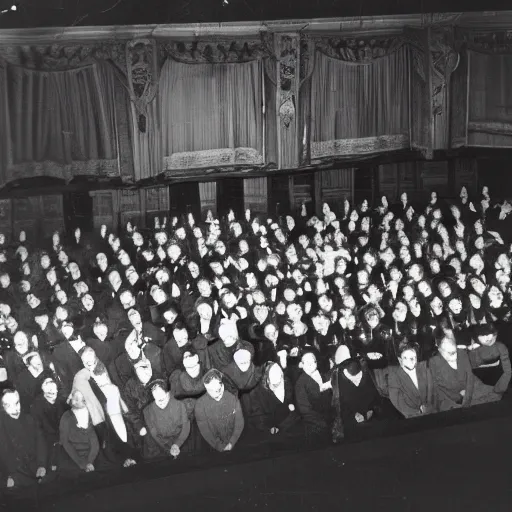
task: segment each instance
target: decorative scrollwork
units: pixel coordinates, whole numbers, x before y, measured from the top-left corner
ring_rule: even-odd
[[[325,38],[316,38],[316,48],[321,52],[330,57],[348,62],[361,63],[369,63],[374,60],[385,57],[395,52],[401,48],[405,42],[401,37],[383,38],[341,38],[335,37]]]
[[[493,54],[512,54],[512,30],[492,31],[475,31],[458,29],[456,43],[459,48],[462,47],[475,52]]]
[[[179,62],[190,64],[207,63],[242,63],[264,58],[272,57],[273,53],[271,47],[268,43],[268,38],[263,37],[257,40],[233,41],[220,40],[218,41],[203,41],[183,42],[175,41],[165,42],[160,44],[160,53],[163,60],[169,57]]]
[[[297,49],[295,42],[295,38],[286,35],[281,37],[281,47],[279,59],[279,70],[280,78],[279,82],[280,104],[279,113],[281,120],[287,129],[295,118],[296,110],[295,94],[294,94],[297,77],[298,60]]]
[[[98,44],[70,45],[61,44],[30,46],[0,46],[0,58],[9,64],[35,70],[48,71],[64,71],[78,68],[93,64],[96,60],[109,60],[113,62],[121,69],[125,70],[125,43],[117,41],[104,41]]]

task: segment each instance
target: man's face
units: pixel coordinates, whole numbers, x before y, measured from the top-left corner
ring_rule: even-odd
[[[444,359],[449,363],[457,363],[457,351],[456,344],[450,340],[446,339],[441,342],[439,348],[439,352]]]
[[[165,408],[168,404],[170,400],[170,394],[159,387],[155,387],[152,392],[153,397],[155,401],[155,404],[161,409],[165,409]]]
[[[91,295],[87,294],[82,297],[82,303],[85,309],[85,310],[90,311],[93,309],[94,305],[94,300]]]
[[[67,303],[67,297],[66,293],[62,290],[60,290],[56,293],[56,297],[60,304],[63,305]]]
[[[96,256],[96,260],[100,268],[106,268],[106,267],[108,264],[107,258],[105,254],[104,253],[100,253]]]
[[[415,369],[417,364],[417,353],[413,350],[404,350],[399,358],[399,360],[401,367],[407,370],[411,371]]]
[[[302,367],[305,373],[309,375],[313,374],[317,369],[317,363],[316,358],[313,354],[309,353],[308,353],[303,356],[301,361],[302,363]]]
[[[407,307],[401,302],[400,302],[396,304],[393,314],[393,318],[398,322],[404,322],[406,318],[407,314]]]
[[[14,338],[14,347],[17,353],[23,355],[24,353],[25,355],[28,350],[28,339],[25,333],[21,332],[17,332]]]
[[[220,381],[216,379],[213,379],[212,381],[205,385],[206,390],[210,397],[217,401],[218,401],[222,398],[224,391],[224,384]]]
[[[462,304],[460,300],[455,298],[456,299],[452,299],[449,303],[449,307],[452,313],[456,315],[460,314],[462,311]]]
[[[207,304],[203,303],[198,306],[197,311],[198,314],[201,319],[206,321],[210,321],[212,317],[213,312],[211,307]]]
[[[440,298],[435,296],[431,302],[431,306],[432,310],[436,316],[438,316],[442,314],[443,310],[443,304]]]
[[[266,338],[274,343],[277,341],[278,335],[278,331],[277,329],[274,325],[270,324],[266,326],[264,330],[264,334]]]
[[[126,251],[121,249],[118,255],[119,262],[124,266],[129,266],[131,262],[130,258]]]
[[[178,259],[180,259],[179,258],[181,254],[181,250],[179,246],[175,244],[173,244],[169,246],[167,250],[167,254],[170,259],[174,261]]]
[[[2,399],[2,403],[4,410],[11,418],[16,419],[20,418],[21,409],[20,402],[20,398],[18,392],[10,393],[5,395]]]
[[[123,292],[120,298],[121,303],[124,309],[132,308],[135,304],[135,299],[133,295],[130,291],[126,290],[128,291]]]
[[[71,407],[74,409],[83,409],[87,406],[86,405],[85,399],[83,395],[80,391],[76,391],[72,394],[71,401]]]
[[[67,265],[69,261],[69,259],[67,255],[64,251],[60,251],[58,255],[59,262],[63,265]]]

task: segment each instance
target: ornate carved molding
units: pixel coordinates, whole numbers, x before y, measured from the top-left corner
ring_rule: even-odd
[[[311,157],[312,163],[320,159],[343,155],[356,155],[369,154],[410,148],[409,134],[397,134],[391,135],[353,139],[333,140],[318,142],[311,142]]]
[[[296,41],[297,37],[288,35],[283,35],[280,40],[279,67],[279,114],[281,121],[285,128],[289,127],[295,119],[296,111],[296,99],[295,94],[297,78],[297,73],[299,69],[299,61]]]
[[[484,121],[474,121],[468,123],[468,131],[472,133],[479,133],[512,137],[512,123],[508,122]]]
[[[430,37],[429,44],[432,57],[432,92],[433,96],[432,115],[437,116],[442,114],[446,109],[446,105],[444,100],[447,89],[452,73],[457,69],[460,59],[459,53],[455,50],[454,45],[453,31],[450,29],[436,28],[430,30]]]
[[[261,38],[243,41],[228,40],[206,41],[171,41],[161,42],[159,46],[162,59],[171,58],[177,61],[188,64],[211,63],[238,63],[249,62],[254,60],[272,57],[273,53],[270,39],[266,34],[262,34]]]
[[[330,57],[340,60],[362,64],[367,64],[376,59],[385,57],[396,51],[402,47],[406,41],[400,37],[369,37],[363,38],[323,37],[315,38],[315,45],[317,50]]]
[[[77,176],[94,176],[100,178],[114,178],[119,176],[118,160],[95,160],[93,161],[75,161],[69,164],[63,164],[51,161],[11,164],[7,167],[5,177],[7,182],[25,178],[41,177],[42,176],[64,179],[68,182]]]
[[[456,28],[456,44],[458,48],[481,53],[496,54],[512,54],[512,30],[481,30],[475,29],[473,30]]]
[[[113,62],[122,70],[126,71],[125,43],[117,41],[104,41],[96,44],[69,44],[61,43],[49,45],[0,46],[0,59],[12,65],[19,66],[30,69],[46,71],[63,71],[82,67],[93,64],[96,60],[109,60]]]
[[[260,165],[264,165],[264,158],[256,149],[250,148],[241,148],[231,149],[228,148],[224,149],[220,149],[191,152],[183,152],[164,157],[164,170],[169,171],[174,171],[186,169],[193,169],[223,166]]]

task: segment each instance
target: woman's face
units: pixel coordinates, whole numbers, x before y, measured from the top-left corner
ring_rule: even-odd
[[[274,343],[277,342],[279,332],[278,331],[276,327],[272,324],[268,324],[264,329],[264,334],[267,339]]]
[[[407,307],[404,303],[400,302],[398,302],[395,306],[395,308],[393,312],[393,317],[395,321],[401,323],[405,321],[407,314]]]
[[[50,258],[47,254],[45,254],[41,257],[40,264],[41,262],[41,267],[45,270],[49,269],[51,263]]]
[[[268,382],[271,387],[277,387],[282,384],[284,377],[283,371],[282,370],[280,366],[276,363],[274,363],[271,367],[268,374]]]
[[[418,291],[423,295],[426,297],[430,296],[432,292],[430,285],[425,281],[423,281],[418,284]]]
[[[452,291],[450,285],[445,281],[441,281],[438,286],[439,291],[442,297],[444,298],[449,297]]]
[[[452,299],[449,303],[449,308],[452,313],[456,315],[459,315],[462,311],[462,302],[458,299]]]
[[[495,286],[492,286],[489,291],[489,298],[492,306],[495,307],[501,307],[502,304],[504,299],[503,293]]]
[[[93,309],[94,305],[94,301],[93,297],[89,294],[87,294],[82,297],[82,303],[84,307],[87,311],[91,311]]]
[[[95,323],[93,327],[93,330],[96,336],[100,339],[105,339],[107,335],[108,331],[108,326],[104,323]]]
[[[470,278],[470,283],[472,287],[479,295],[483,295],[485,291],[485,284],[477,278]]]
[[[105,268],[108,264],[107,258],[105,254],[103,253],[99,253],[96,257],[97,262],[99,267],[101,268]]]
[[[73,409],[84,409],[86,406],[85,400],[81,392],[80,391],[76,391],[72,394],[71,401],[71,405]]]
[[[353,296],[348,294],[343,297],[343,303],[344,307],[351,310],[355,308],[355,300]]]
[[[412,287],[410,286],[404,286],[403,291],[403,295],[405,300],[409,302],[414,296],[414,291]]]
[[[198,305],[197,310],[198,315],[202,320],[206,321],[210,321],[212,317],[213,313],[211,306],[205,303]]]
[[[14,338],[14,347],[17,353],[21,355],[25,354],[28,350],[28,339],[25,333],[21,332],[17,332]]]
[[[317,369],[317,363],[316,358],[312,353],[308,353],[303,356],[301,361],[304,372],[309,375],[313,374]]]
[[[431,302],[431,308],[435,315],[438,316],[442,314],[443,310],[443,305],[441,299],[438,297],[434,297],[434,298]]]
[[[409,309],[414,317],[417,318],[420,316],[421,312],[421,307],[418,301],[414,296],[408,303]]]
[[[369,276],[367,271],[363,270],[362,270],[357,273],[357,277],[358,283],[360,286],[364,286],[368,285],[369,281]]]
[[[199,266],[194,262],[189,262],[188,267],[191,275],[193,279],[197,279],[199,277],[200,271]]]

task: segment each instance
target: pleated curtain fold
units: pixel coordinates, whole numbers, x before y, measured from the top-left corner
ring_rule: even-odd
[[[409,134],[409,51],[405,45],[401,48],[387,56],[363,64],[338,60],[317,52],[315,66],[311,79],[311,142],[405,134]]]

